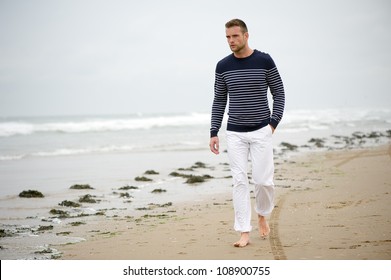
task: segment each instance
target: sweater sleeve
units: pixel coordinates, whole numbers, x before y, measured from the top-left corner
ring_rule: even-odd
[[[276,128],[282,118],[284,110],[285,104],[285,96],[283,83],[277,68],[274,64],[274,67],[268,70],[267,73],[267,80],[271,93],[273,97],[273,108],[271,116],[270,123],[274,128]]]
[[[227,88],[225,83],[222,77],[222,75],[216,72],[215,76],[214,93],[214,98],[212,107],[211,122],[210,137],[216,137],[221,126],[227,102]]]

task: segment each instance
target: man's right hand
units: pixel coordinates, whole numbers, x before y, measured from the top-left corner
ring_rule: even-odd
[[[210,138],[210,149],[213,153],[217,155],[218,153],[219,155],[219,139],[217,136],[215,137]]]

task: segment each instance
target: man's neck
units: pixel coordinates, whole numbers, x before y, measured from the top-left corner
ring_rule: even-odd
[[[237,58],[245,58],[251,56],[253,54],[254,50],[249,47],[247,47],[243,49],[238,52],[234,52],[234,56]]]

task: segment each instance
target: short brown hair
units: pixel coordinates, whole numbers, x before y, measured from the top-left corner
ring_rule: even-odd
[[[242,32],[244,33],[248,32],[247,26],[246,26],[245,22],[239,19],[233,19],[229,21],[225,24],[225,25],[226,28],[230,28],[235,26],[239,26],[240,27]]]

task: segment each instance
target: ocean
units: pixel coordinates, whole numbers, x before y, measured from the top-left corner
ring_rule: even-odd
[[[94,167],[98,161],[103,159],[111,161],[110,170],[116,165],[115,157],[127,157],[136,159],[143,154],[151,155],[151,166],[155,166],[152,162],[163,160],[153,156],[154,154],[171,152],[184,155],[189,152],[208,152],[210,116],[208,113],[188,113],[184,114],[143,114],[112,116],[31,117],[0,118],[0,196],[15,194],[15,190],[29,186],[41,186],[43,178],[47,178],[47,171],[43,167],[49,165],[53,173],[60,173],[60,180],[66,178],[66,173],[75,170],[82,171],[85,166]],[[287,143],[297,146],[307,145],[310,139],[323,139],[330,142],[328,146],[338,147],[335,135],[345,137],[357,132],[364,133],[376,132],[386,135],[391,128],[391,109],[370,110],[366,109],[328,109],[326,110],[301,110],[287,111],[274,136],[274,145],[277,152],[285,148],[280,143]],[[86,179],[80,173],[76,179],[84,181],[92,176],[86,176],[95,171],[90,168],[85,168]],[[365,143],[369,145],[390,141],[387,137],[379,138]],[[225,122],[223,124],[220,134],[223,150]],[[68,170],[60,169],[64,167],[64,163],[68,163]],[[56,163],[58,167],[52,166],[51,162]],[[347,147],[343,142],[339,147]],[[50,188],[56,188],[54,183]],[[107,177],[113,176],[106,173]]]
[[[141,114],[116,116],[82,116],[60,117],[22,117],[0,118],[0,162],[19,161],[31,158],[75,157],[92,154],[129,153],[159,151],[183,151],[203,149],[208,146],[210,115],[206,113],[189,113],[187,114],[177,114],[145,115]],[[326,110],[299,110],[286,112],[276,134],[275,143],[278,147],[280,141],[290,141],[294,144],[301,145],[310,137],[328,137],[332,135],[348,135],[355,131],[364,132],[378,131],[385,132],[391,128],[391,109],[368,110],[358,109],[347,109],[343,110],[330,109]],[[224,137],[224,130],[225,124],[223,124],[220,136]]]

